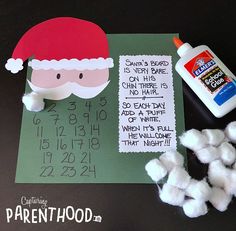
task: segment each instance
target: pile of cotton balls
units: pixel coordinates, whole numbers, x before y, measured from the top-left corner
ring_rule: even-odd
[[[179,152],[171,150],[162,154],[158,159],[154,159],[148,162],[145,167],[147,173],[154,182],[158,183],[166,177],[167,181],[161,188],[158,184],[160,200],[167,204],[182,207],[186,216],[193,218],[204,215],[208,212],[207,203],[208,201],[218,210],[222,212],[226,210],[233,197],[231,196],[236,196],[236,148],[231,144],[236,144],[236,121],[229,123],[224,131],[217,129],[205,129],[201,131],[194,129],[188,130],[180,136],[180,143],[187,148],[192,150],[201,163],[208,164],[208,175],[205,179],[199,180],[193,179],[184,168],[184,158]]]

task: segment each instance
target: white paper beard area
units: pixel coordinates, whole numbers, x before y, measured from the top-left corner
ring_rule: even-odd
[[[61,100],[66,98],[73,94],[83,99],[88,99],[96,97],[99,94],[106,88],[110,81],[105,82],[105,83],[98,86],[92,87],[88,87],[82,86],[77,83],[73,82],[68,82],[60,86],[52,88],[42,88],[35,85],[27,79],[29,85],[33,92],[39,93],[41,97],[45,99],[56,100]]]

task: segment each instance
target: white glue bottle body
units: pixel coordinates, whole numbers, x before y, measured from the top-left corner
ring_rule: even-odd
[[[219,118],[236,108],[236,78],[233,74],[213,52],[210,48],[204,45],[199,46],[194,48],[188,43],[184,43],[179,39],[175,37],[173,40],[175,44],[178,49],[177,52],[181,58],[177,61],[175,68],[178,73],[207,107],[211,111],[214,116]]]

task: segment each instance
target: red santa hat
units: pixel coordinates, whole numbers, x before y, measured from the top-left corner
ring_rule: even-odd
[[[88,70],[103,69],[113,67],[113,59],[109,57],[109,49],[106,35],[102,29],[97,25],[91,22],[75,18],[67,17],[61,17],[48,20],[38,24],[27,31],[19,41],[14,50],[11,58],[7,62],[5,66],[7,70],[11,71],[13,74],[23,69],[23,62],[30,58],[34,58],[27,64],[36,70],[42,69],[44,70],[53,69],[58,70],[62,69],[69,70],[75,69],[80,70]]]

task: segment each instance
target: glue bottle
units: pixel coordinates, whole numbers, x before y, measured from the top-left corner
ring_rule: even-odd
[[[184,43],[178,38],[174,36],[173,41],[177,48],[178,48],[177,53],[181,57],[176,64],[175,68],[176,70],[184,80],[197,95],[212,113],[214,116],[219,118],[236,108],[236,78],[233,74],[213,52],[210,48],[204,45],[199,46],[194,48],[188,43]]]

